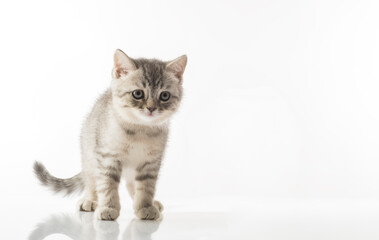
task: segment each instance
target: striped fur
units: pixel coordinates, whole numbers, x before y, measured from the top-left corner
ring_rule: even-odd
[[[35,174],[41,183],[41,184],[46,186],[50,188],[52,190],[57,193],[62,192],[68,195],[76,191],[83,191],[84,187],[84,184],[80,173],[70,178],[65,179],[57,178],[51,175],[44,166],[44,165],[38,162],[35,162],[33,166]]]
[[[34,165],[34,170],[40,182],[57,192],[64,192],[68,194],[78,190],[84,190],[84,196],[79,204],[79,209],[83,211],[95,211],[96,218],[104,220],[115,220],[119,215],[121,206],[120,204],[118,190],[121,178],[126,178],[127,188],[134,202],[135,215],[142,219],[159,219],[163,208],[162,204],[154,199],[156,184],[168,136],[168,125],[170,117],[178,110],[182,96],[182,77],[187,61],[186,55],[169,62],[165,62],[154,59],[132,59],[120,50],[115,52],[113,76],[111,87],[103,93],[94,106],[83,125],[81,135],[82,172],[70,179],[61,179],[51,176],[43,165],[37,162]],[[136,90],[143,90],[144,98],[136,99],[132,93]],[[169,92],[171,97],[167,101],[163,101],[160,97],[162,91]]]

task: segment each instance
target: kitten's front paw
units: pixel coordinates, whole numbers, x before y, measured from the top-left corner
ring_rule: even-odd
[[[98,207],[95,211],[95,216],[100,220],[115,220],[119,216],[120,210],[114,208],[104,207]]]
[[[150,207],[146,207],[136,210],[135,213],[137,217],[143,220],[156,220],[160,219],[161,215],[159,210],[157,207],[153,206],[148,206]]]

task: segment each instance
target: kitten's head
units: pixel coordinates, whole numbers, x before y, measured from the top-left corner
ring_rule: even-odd
[[[165,62],[154,59],[132,59],[120,50],[116,50],[114,57],[114,61],[113,78],[111,86],[112,96],[112,102],[114,107],[117,112],[125,121],[136,124],[147,125],[153,126],[162,124],[168,120],[172,114],[176,112],[179,106],[182,96],[182,87],[183,73],[185,69],[188,58],[184,55],[169,62]]]

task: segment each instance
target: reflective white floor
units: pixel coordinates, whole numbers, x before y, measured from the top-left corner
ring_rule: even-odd
[[[24,212],[20,211],[9,219],[2,222],[1,239],[97,239],[101,240],[124,239],[142,240],[147,239],[197,239],[201,240],[212,239],[257,239],[268,240],[275,239],[279,240],[288,239],[294,240],[299,239],[379,239],[379,207],[375,200],[321,200],[303,201],[295,200],[269,201],[241,198],[231,199],[206,199],[184,200],[166,204],[163,221],[159,222],[138,220],[134,218],[131,209],[124,209],[118,221],[99,221],[94,218],[92,213],[85,213],[69,210],[67,203],[58,201],[43,208],[41,203],[33,203],[34,207]],[[62,213],[58,211],[51,211],[62,203],[62,209],[67,209]],[[8,212],[15,210],[9,207]]]

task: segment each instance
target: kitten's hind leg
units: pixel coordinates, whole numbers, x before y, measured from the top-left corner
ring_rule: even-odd
[[[81,211],[90,212],[95,210],[97,206],[97,200],[96,187],[94,183],[94,180],[88,179],[85,183],[85,192],[84,197],[80,200],[78,204],[80,212]]]
[[[162,212],[164,208],[161,202],[157,200],[155,200],[154,199],[153,204],[160,212]]]
[[[86,198],[82,198],[79,202],[78,207],[79,205],[79,210],[81,211],[90,212],[95,211],[97,206],[97,201],[93,200],[90,200]]]

